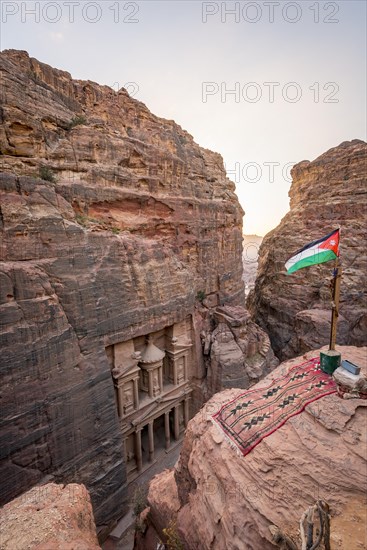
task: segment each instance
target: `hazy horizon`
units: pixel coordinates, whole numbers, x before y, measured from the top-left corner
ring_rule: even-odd
[[[244,233],[263,236],[277,225],[288,210],[289,170],[292,165],[303,160],[313,160],[329,149],[352,139],[366,139],[366,23],[366,4],[362,2],[261,2],[167,2],[161,1],[115,2],[107,0],[103,2],[24,2],[1,2],[1,49],[11,48],[25,50],[40,61],[69,72],[77,79],[91,80],[117,89],[123,86],[157,116],[174,120],[192,135],[198,144],[220,153],[223,157],[229,178],[236,183],[236,192],[245,211]]]

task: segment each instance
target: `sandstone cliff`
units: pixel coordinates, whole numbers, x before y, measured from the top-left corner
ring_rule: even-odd
[[[279,358],[285,359],[316,347],[326,345],[329,339],[331,310],[331,294],[330,285],[333,267],[332,262],[304,269],[291,275],[285,273],[284,262],[304,245],[325,235],[341,224],[341,263],[343,270],[341,285],[341,299],[337,343],[364,346],[367,342],[367,317],[366,284],[367,258],[365,254],[366,172],[367,144],[357,139],[331,149],[312,162],[304,161],[294,166],[292,173],[293,182],[290,189],[290,211],[276,228],[265,236],[260,249],[258,271],[254,291],[250,294],[248,305],[256,320],[270,335],[273,349]]]
[[[246,386],[258,380],[275,362],[267,335],[243,312],[242,249],[242,211],[219,155],[201,148],[174,122],[156,118],[143,104],[131,99],[123,88],[118,92],[91,82],[73,80],[70,75],[31,59],[26,52],[4,51],[0,57],[2,83],[0,144],[1,150],[1,229],[2,409],[1,448],[2,502],[6,502],[50,474],[56,481],[85,483],[90,493],[98,526],[108,525],[123,513],[126,499],[126,478],[123,448],[111,373],[111,348],[134,338],[142,348],[145,336],[154,332],[163,340],[162,331],[176,323],[187,323],[187,338],[193,340],[188,375],[192,390],[191,408],[194,413],[207,397],[222,387]],[[215,345],[225,337],[228,347]]]
[[[216,394],[189,423],[180,457],[174,469],[163,472],[151,480],[148,498],[149,509],[147,531],[138,538],[137,548],[150,550],[158,538],[165,538],[161,531],[170,526],[171,532],[181,540],[185,549],[270,550],[278,547],[273,543],[269,526],[274,524],[300,544],[298,536],[298,523],[305,509],[321,497],[329,503],[331,516],[331,546],[334,550],[365,549],[367,544],[365,526],[367,518],[366,497],[367,482],[366,431],[367,401],[362,399],[342,399],[335,394],[326,396],[308,405],[303,413],[290,419],[280,428],[267,437],[244,457],[232,447],[223,433],[211,420],[211,416],[225,403],[244,391],[231,389]],[[362,366],[365,379],[367,375],[366,348],[340,347],[343,356]],[[255,387],[263,387],[293,366],[303,362],[305,358],[299,357],[282,364]],[[311,351],[305,357],[316,357],[320,351]]]
[[[0,549],[5,550],[23,549],[32,550],[99,550],[91,502],[88,492],[83,485],[72,484],[64,486],[50,483],[45,485],[33,488],[3,507],[0,513],[1,528],[0,533]]]

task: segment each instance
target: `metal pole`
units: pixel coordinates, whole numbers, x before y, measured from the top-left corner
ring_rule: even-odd
[[[329,350],[335,350],[336,339],[337,329],[337,322],[339,314],[340,287],[340,285],[342,272],[341,267],[339,264],[339,256],[335,262],[334,276],[333,283],[333,298],[332,309],[331,324],[330,339]]]

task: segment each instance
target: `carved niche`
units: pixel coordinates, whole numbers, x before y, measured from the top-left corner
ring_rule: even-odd
[[[114,380],[114,384],[118,407],[118,411],[120,418],[124,417],[139,408],[138,384],[140,371],[138,364],[140,357],[140,353],[134,350],[133,340],[130,340],[126,342],[115,344],[114,349],[114,366],[112,370],[112,375]]]
[[[163,360],[165,356],[165,352],[161,350],[154,344],[152,336],[148,336],[147,344],[144,349],[139,363],[141,370],[141,390],[148,393],[151,398],[157,397],[163,390]]]
[[[166,349],[167,353],[168,379],[171,384],[176,385],[180,385],[188,380],[188,366],[190,350],[192,343],[189,336],[190,333],[185,320],[170,327],[167,333],[167,340]]]

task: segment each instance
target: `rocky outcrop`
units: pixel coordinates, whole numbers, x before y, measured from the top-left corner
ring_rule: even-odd
[[[90,498],[87,490],[83,485],[71,484],[66,486],[50,483],[42,486],[35,487],[4,506],[0,513],[1,530],[0,537],[0,546],[2,550],[26,549],[31,550],[100,550],[96,534],[96,530]]]
[[[110,365],[112,347],[137,337],[144,348],[144,336],[185,321],[193,329],[189,378],[193,388],[192,413],[214,392],[224,387],[253,383],[275,362],[266,334],[240,310],[230,309],[244,304],[241,257],[242,253],[242,211],[234,191],[234,184],[227,179],[221,156],[199,147],[190,135],[173,122],[154,117],[144,105],[130,98],[124,88],[118,92],[91,82],[73,80],[69,74],[40,63],[23,52],[11,50],[0,54],[2,90],[0,149],[1,153],[1,274],[2,412],[1,447],[2,499],[5,503],[49,475],[58,482],[84,482],[90,492],[98,528],[106,528],[125,512],[126,478],[122,441]],[[225,328],[230,349],[225,347],[220,326]]]
[[[185,549],[224,549],[268,550],[276,548],[269,526],[276,525],[300,544],[298,536],[298,524],[304,510],[320,497],[329,503],[331,518],[331,548],[363,550],[367,543],[364,526],[366,522],[366,425],[367,401],[360,399],[342,399],[336,394],[331,394],[308,405],[304,412],[288,420],[284,425],[267,437],[244,457],[230,444],[224,434],[211,420],[211,416],[225,403],[244,391],[231,389],[216,394],[189,423],[180,457],[174,469],[163,472],[151,480],[148,498],[150,508],[146,537],[140,536],[137,548],[151,549],[143,541],[152,540],[151,532],[155,530],[162,539],[163,529],[169,527],[181,541]],[[263,387],[293,366],[318,355],[319,350],[283,363],[255,387]],[[366,380],[367,376],[366,348],[340,347],[342,356],[360,365]]]
[[[247,388],[254,384],[262,378],[279,363],[274,354],[268,337],[264,331],[252,321],[250,314],[242,306],[221,306],[210,312],[211,316],[212,330],[206,333],[202,331],[202,336],[204,347],[204,356],[207,367],[206,388],[208,398],[222,389],[238,387]]]
[[[286,275],[284,262],[304,245],[325,235],[341,224],[341,263],[343,270],[341,285],[341,299],[337,341],[341,344],[367,345],[367,319],[365,275],[367,267],[365,245],[366,178],[365,173],[367,144],[357,139],[331,149],[312,162],[304,161],[294,166],[292,173],[293,182],[290,191],[290,211],[276,228],[265,236],[260,249],[258,272],[255,287],[249,297],[248,304],[254,318],[270,335],[272,346],[277,356],[283,360],[313,348],[326,345],[329,339],[331,310],[331,282],[333,263],[328,263],[301,270],[291,275]]]

